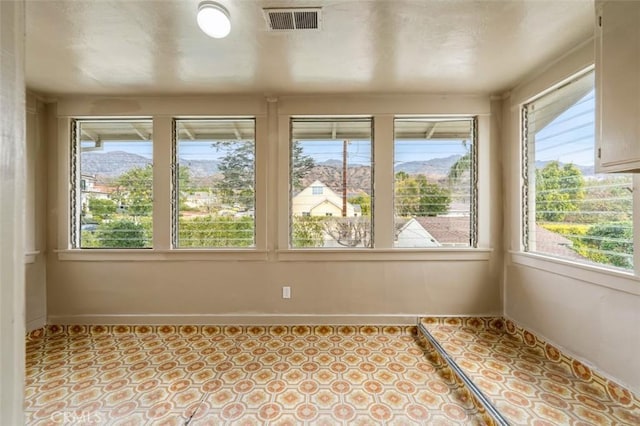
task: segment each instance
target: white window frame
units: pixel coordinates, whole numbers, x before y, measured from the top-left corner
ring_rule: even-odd
[[[471,138],[472,142],[471,147],[472,161],[470,166],[471,178],[471,185],[470,192],[471,196],[469,224],[470,238],[470,242],[469,246],[460,249],[474,249],[478,248],[478,153],[479,149],[478,124],[478,117],[473,115],[455,116],[448,117],[424,115],[425,116],[396,116],[394,119],[394,132],[393,145],[394,165],[395,163],[395,124],[397,120],[408,119],[415,119],[429,121],[441,121],[445,119],[451,119],[468,120],[471,124]],[[394,195],[393,206],[395,211],[395,171],[394,174]],[[424,248],[423,250],[438,250],[433,248]],[[403,249],[400,246],[395,249]]]
[[[153,250],[154,244],[152,239],[151,247],[122,248],[82,248],[80,237],[80,203],[79,190],[81,193],[83,181],[81,177],[81,162],[80,141],[78,132],[79,128],[83,122],[150,122],[153,126],[153,121],[151,117],[125,117],[72,118],[69,123],[70,127],[70,133],[69,186],[70,190],[69,205],[69,247],[72,249],[86,251],[102,250],[109,251],[121,251],[126,252],[138,250],[148,251]],[[152,165],[155,160],[155,148],[152,136],[151,141],[152,147]],[[154,194],[154,185],[152,182],[152,194]],[[154,219],[154,213],[152,210],[152,222]]]
[[[294,117],[314,117],[333,118],[345,116],[354,117],[373,117],[374,182],[375,198],[379,201],[373,203],[374,230],[375,234],[374,247],[367,249],[331,249],[289,248],[289,216],[283,213],[278,216],[276,256],[279,261],[381,261],[389,260],[405,261],[488,261],[491,257],[491,227],[496,225],[491,221],[490,213],[493,208],[490,201],[491,194],[497,191],[491,186],[499,181],[498,172],[489,165],[492,150],[499,150],[498,140],[490,137],[491,110],[488,98],[478,97],[444,97],[434,96],[412,97],[386,96],[372,97],[370,101],[357,102],[348,98],[331,96],[318,98],[292,97],[273,100],[278,112],[278,211],[289,211],[289,179],[290,119]],[[477,118],[477,145],[478,153],[476,157],[478,177],[477,196],[477,247],[425,248],[393,248],[394,225],[392,201],[394,181],[393,162],[394,119],[417,116],[449,117],[454,116]]]
[[[172,121],[171,168],[171,184],[170,188],[171,198],[171,249],[179,251],[198,250],[207,250],[216,252],[233,250],[244,251],[253,251],[257,250],[257,222],[258,208],[257,203],[258,191],[258,183],[257,179],[258,163],[257,126],[255,116],[213,116],[211,117],[174,117]],[[178,244],[179,222],[179,190],[178,143],[179,139],[178,122],[182,120],[193,121],[213,121],[252,120],[254,124],[254,186],[255,190],[254,195],[254,245],[250,247],[222,247],[218,248],[210,247],[197,248],[179,247]]]

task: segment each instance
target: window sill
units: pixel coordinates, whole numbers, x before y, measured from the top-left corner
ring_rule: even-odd
[[[32,264],[36,262],[36,259],[37,257],[40,253],[40,251],[29,251],[31,252],[26,252],[24,256],[24,263],[27,264]]]
[[[595,265],[584,264],[580,263],[544,255],[525,252],[514,251],[510,251],[511,261],[515,264],[545,271],[608,288],[636,295],[640,295],[640,277],[634,275],[633,273],[620,270],[609,269]]]
[[[493,250],[491,249],[474,249],[470,248],[462,249],[450,249],[372,249],[368,250],[360,249],[299,249],[277,250],[277,260],[284,261],[488,261]]]
[[[58,261],[91,261],[95,262],[108,261],[128,262],[135,261],[267,261],[267,251],[251,249],[210,250],[184,249],[168,250],[134,249],[125,250],[121,249],[73,249],[69,250],[57,250]]]

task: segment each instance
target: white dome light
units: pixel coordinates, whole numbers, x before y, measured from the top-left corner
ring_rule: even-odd
[[[224,38],[230,33],[231,25],[229,14],[225,8],[216,2],[208,1],[203,1],[198,5],[197,21],[198,25],[203,32],[209,36],[215,38]]]

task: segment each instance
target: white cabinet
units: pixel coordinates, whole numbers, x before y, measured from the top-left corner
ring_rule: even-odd
[[[618,172],[627,171],[640,172],[640,1],[596,1],[596,103],[597,107],[596,132],[596,172]]]

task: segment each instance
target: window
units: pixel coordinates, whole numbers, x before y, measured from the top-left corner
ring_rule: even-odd
[[[152,244],[153,157],[152,126],[151,120],[135,119],[120,119],[116,120],[73,120],[71,172],[72,189],[71,194],[71,244],[73,248],[150,248]]]
[[[594,132],[595,114],[594,73],[590,72],[577,77],[569,83],[526,104],[522,107],[523,139],[523,159],[525,183],[523,205],[524,222],[523,239],[525,251],[538,253],[585,263],[594,263],[628,270],[633,269],[632,180],[630,175],[618,174],[594,174]]]
[[[173,187],[174,217],[174,248],[246,248],[255,246],[255,120],[246,118],[226,119],[180,119],[175,122],[174,183]]]
[[[295,118],[291,120],[290,197],[290,244],[292,248],[373,248],[372,211],[373,196],[372,185],[372,118]]]
[[[474,118],[424,118],[396,118],[394,129],[394,170],[395,176],[394,195],[394,216],[395,222],[394,247],[404,248],[453,247],[476,247],[476,241],[476,165],[476,123]]]

